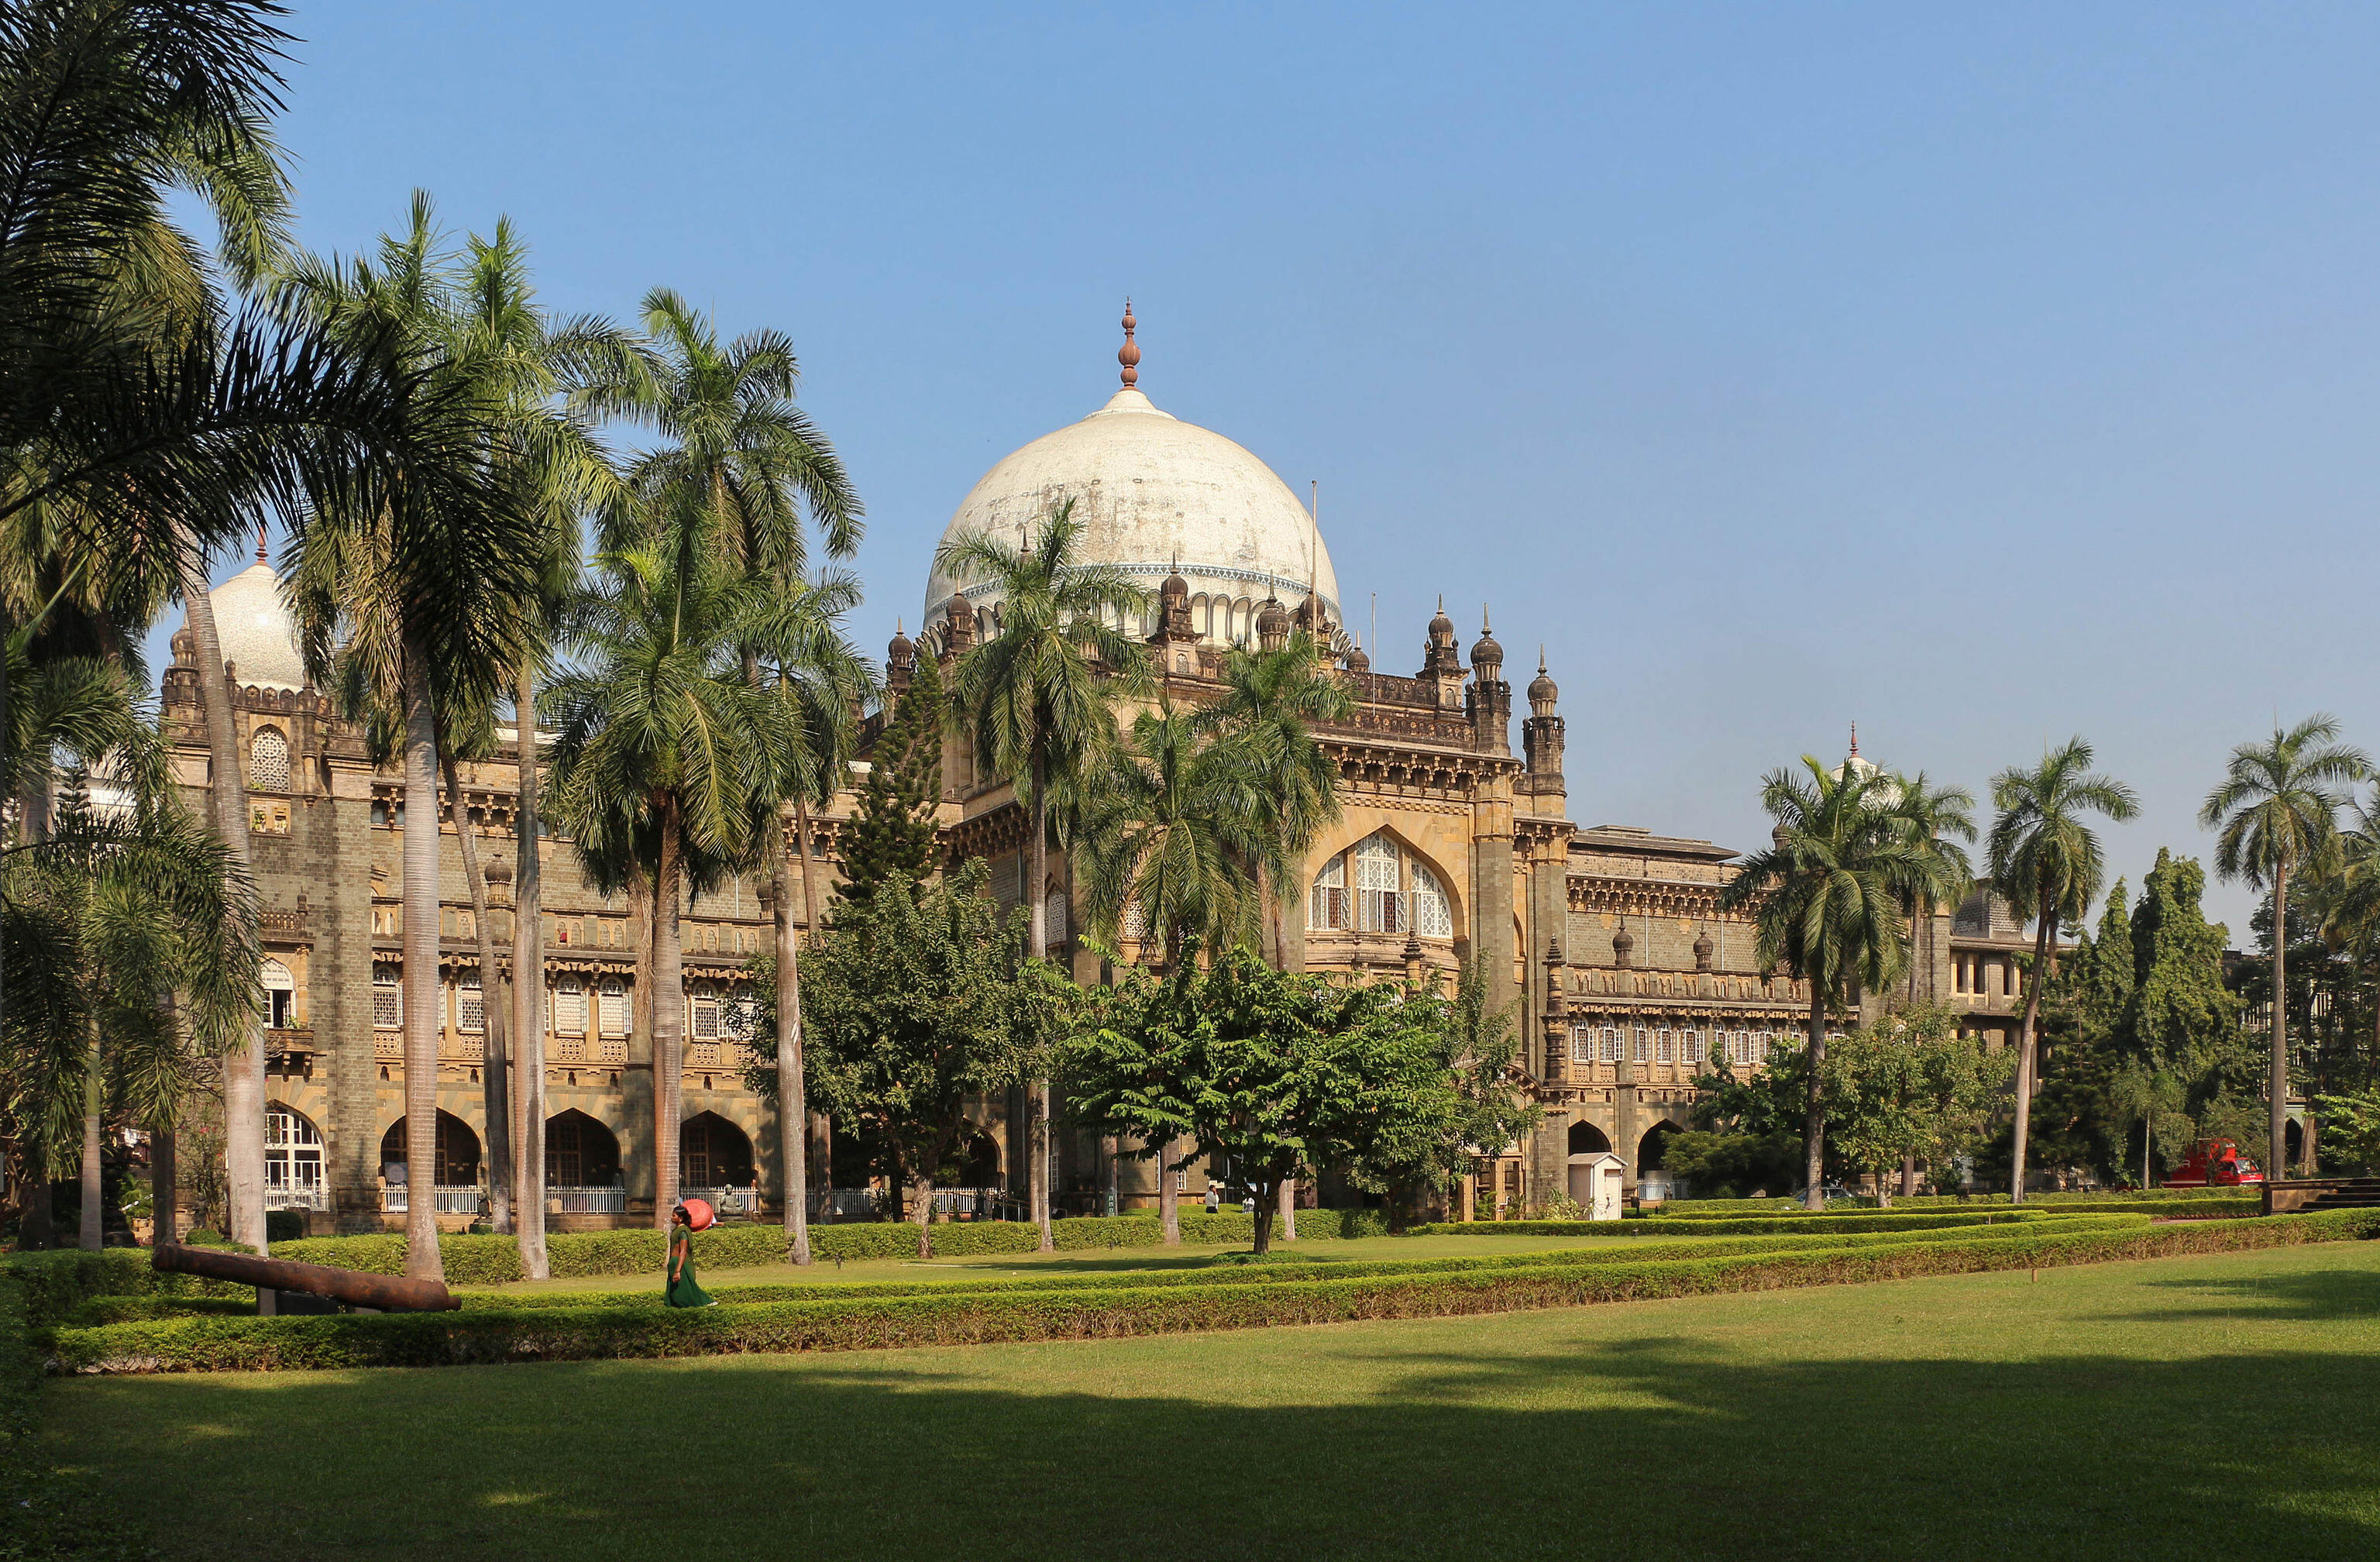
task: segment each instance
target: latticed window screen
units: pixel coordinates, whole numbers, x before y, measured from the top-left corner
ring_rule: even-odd
[[[1634,1062],[1648,1064],[1651,1060],[1651,1034],[1648,1029],[1640,1027],[1634,1031],[1633,1048]]]
[[[738,988],[722,1002],[722,1023],[727,1036],[736,1041],[748,1042],[754,1036],[757,1027],[757,1006],[749,990]]]
[[[1447,901],[1439,883],[1427,868],[1416,861],[1411,864],[1413,913],[1413,931],[1422,937],[1452,938],[1453,929]]]
[[[286,737],[276,727],[260,727],[252,739],[249,781],[253,788],[268,791],[287,791],[290,784],[290,751]]]
[[[1048,943],[1053,946],[1066,941],[1069,936],[1069,909],[1066,897],[1062,889],[1051,888],[1045,897],[1045,936]]]
[[[1121,919],[1122,936],[1136,941],[1146,938],[1146,920],[1141,907],[1137,899],[1129,899],[1123,908]]]
[[[402,990],[398,969],[390,963],[375,963],[372,971],[372,1012],[374,1027],[382,1029],[397,1029],[402,1023]]]
[[[583,979],[577,974],[565,974],[558,979],[553,993],[553,1030],[559,1034],[577,1036],[585,1033],[587,1015],[587,999]]]
[[[1345,881],[1345,864],[1343,857],[1332,856],[1315,878],[1312,888],[1313,904],[1310,920],[1313,927],[1325,930],[1346,930],[1350,924]]]
[[[1701,1035],[1697,1031],[1688,1030],[1681,1032],[1679,1059],[1681,1063],[1697,1067],[1706,1061],[1701,1050]]]
[[[1366,932],[1396,933],[1405,931],[1401,902],[1400,854],[1394,844],[1384,835],[1376,834],[1357,845],[1354,850],[1358,902],[1359,926]]]
[[[1622,1038],[1619,1028],[1607,1028],[1602,1031],[1601,1043],[1601,1061],[1609,1064],[1617,1064],[1622,1061]]]
[[[1584,1063],[1592,1063],[1595,1057],[1593,1030],[1586,1026],[1573,1027],[1571,1039],[1571,1056],[1573,1061]]]
[[[692,1035],[698,1040],[717,1040],[720,1035],[721,1016],[719,996],[714,989],[706,984],[691,993]]]
[[[1664,1064],[1675,1062],[1672,1032],[1666,1027],[1658,1031],[1656,1039],[1656,1061]]]
[[[466,1031],[481,1031],[484,1028],[485,1014],[483,996],[478,972],[468,972],[459,977],[456,983],[455,1013],[457,1029]]]
[[[628,996],[625,981],[618,976],[605,976],[600,980],[598,994],[598,1020],[601,1034],[608,1036],[625,1036],[629,1027]]]

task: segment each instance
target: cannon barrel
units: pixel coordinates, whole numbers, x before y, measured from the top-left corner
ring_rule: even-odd
[[[159,1271],[184,1273],[270,1289],[300,1292],[356,1305],[389,1311],[442,1311],[460,1309],[460,1303],[443,1283],[258,1257],[249,1253],[168,1243],[152,1249],[152,1268]]]

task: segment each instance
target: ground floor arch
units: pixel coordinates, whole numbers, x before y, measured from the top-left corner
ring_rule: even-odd
[[[714,1111],[704,1111],[684,1120],[680,1129],[681,1183],[686,1190],[751,1186],[756,1179],[752,1141],[740,1127]]]
[[[267,1209],[325,1209],[329,1208],[325,1171],[325,1141],[318,1126],[307,1115],[282,1102],[274,1101],[267,1104],[265,1158],[266,1202]]]
[[[609,1189],[620,1183],[623,1165],[618,1139],[610,1129],[586,1113],[572,1107],[547,1118],[545,1129],[546,1181],[551,1189]]]
[[[1607,1153],[1611,1149],[1610,1142],[1604,1131],[1591,1122],[1582,1119],[1571,1124],[1568,1130],[1568,1153],[1572,1156]]]
[[[437,1187],[476,1186],[480,1178],[480,1144],[479,1136],[467,1122],[442,1108],[436,1113],[436,1141],[431,1180]],[[381,1158],[383,1180],[395,1186],[424,1179],[413,1176],[408,1154],[407,1120],[400,1115],[382,1137]]]

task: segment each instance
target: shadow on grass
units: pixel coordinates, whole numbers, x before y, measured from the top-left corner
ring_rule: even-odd
[[[282,1557],[752,1556],[831,1557],[1536,1558],[2175,1558],[2220,1550],[2310,1558],[2380,1554],[2380,1357],[2351,1352],[2222,1355],[2174,1361],[2082,1355],[2024,1360],[1778,1360],[1709,1338],[1600,1337],[1570,1312],[1487,1340],[1447,1324],[891,1356],[600,1363],[268,1378],[219,1377],[76,1384],[62,1415],[74,1454],[106,1487],[194,1525],[180,1555]]]
[[[2137,1322],[2160,1322],[2226,1317],[2272,1322],[2380,1318],[2380,1288],[2370,1273],[2355,1271],[2310,1271],[2252,1276],[2214,1276],[2143,1282],[2143,1288],[2179,1293],[2182,1297],[2205,1300],[2170,1309],[2131,1312],[2105,1315]]]

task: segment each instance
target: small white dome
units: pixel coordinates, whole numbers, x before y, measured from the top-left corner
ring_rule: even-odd
[[[224,656],[233,665],[238,685],[298,690],[306,682],[293,622],[282,601],[279,578],[269,563],[255,563],[209,593]]]
[[[1255,641],[1255,612],[1269,597],[1292,607],[1306,596],[1309,580],[1335,622],[1341,621],[1335,571],[1305,506],[1265,463],[1229,438],[1162,412],[1139,390],[1126,386],[1096,413],[1031,442],[997,463],[971,490],[946,530],[943,542],[976,531],[1013,543],[1068,496],[1087,524],[1083,557],[1121,567],[1144,580],[1151,597],[1151,628],[1159,584],[1178,567],[1193,596],[1193,622],[1204,640]],[[954,588],[978,610],[993,608],[999,594],[982,581],[949,580],[938,567],[929,578],[925,622],[939,626]]]

